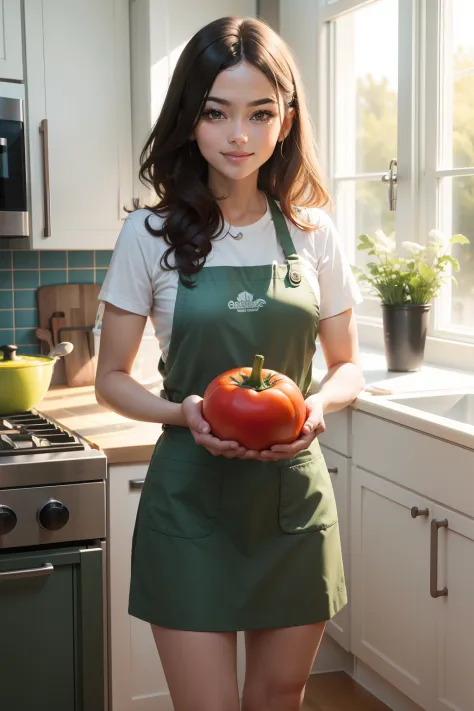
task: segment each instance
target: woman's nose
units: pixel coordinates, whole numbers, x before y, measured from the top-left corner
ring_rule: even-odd
[[[243,122],[239,121],[232,122],[232,124],[228,139],[230,143],[240,145],[246,145],[248,142],[248,135],[244,129]]]

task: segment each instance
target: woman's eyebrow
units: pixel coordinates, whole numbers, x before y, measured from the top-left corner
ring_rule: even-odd
[[[247,106],[251,107],[266,104],[277,104],[276,100],[272,98],[263,98],[261,99],[255,100],[248,103]],[[228,100],[217,97],[212,96],[208,96],[207,101],[212,101],[219,104],[226,106],[231,106],[232,102],[228,101]]]

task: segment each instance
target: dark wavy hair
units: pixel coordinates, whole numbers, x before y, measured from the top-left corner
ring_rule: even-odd
[[[151,228],[149,216],[144,223],[150,234],[164,238],[169,247],[164,253],[161,266],[167,270],[178,269],[183,285],[192,286],[190,277],[203,267],[212,247],[211,240],[220,236],[224,228],[224,218],[217,199],[207,184],[208,165],[195,142],[190,142],[190,137],[200,118],[214,81],[220,72],[236,65],[244,60],[263,72],[271,83],[278,96],[282,97],[287,108],[294,107],[295,113],[291,129],[284,142],[284,151],[278,144],[270,159],[259,169],[258,188],[279,201],[282,212],[296,226],[308,232],[315,227],[302,219],[298,207],[324,206],[331,201],[321,179],[313,128],[308,112],[301,77],[292,53],[280,36],[261,20],[225,17],[209,23],[194,35],[180,55],[162,109],[141,153],[139,174],[141,182],[153,188],[157,197],[156,205],[145,207],[165,219],[160,229]]]

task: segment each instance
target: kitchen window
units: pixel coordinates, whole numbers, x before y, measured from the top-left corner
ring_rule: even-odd
[[[405,240],[425,242],[430,229],[437,228],[447,236],[462,231],[472,244],[452,249],[461,264],[457,288],[448,282],[433,307],[426,353],[427,360],[463,367],[472,367],[474,348],[474,34],[474,1],[463,0],[319,0],[318,60],[321,64],[317,89],[320,107],[317,118],[319,142],[326,147],[323,156],[335,205],[334,218],[352,263],[361,266],[366,255],[355,250],[357,234],[381,229],[388,234],[395,234],[398,245]],[[366,295],[365,302],[358,309],[361,343],[382,347],[381,310],[378,299]],[[396,204],[389,205],[389,168],[393,159],[392,169],[396,177]]]

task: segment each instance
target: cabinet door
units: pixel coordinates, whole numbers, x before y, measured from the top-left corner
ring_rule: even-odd
[[[109,530],[108,534],[109,546],[110,644],[111,696],[112,711],[172,711],[173,707],[162,667],[152,634],[150,625],[128,614],[128,601],[131,566],[131,549],[133,532],[143,480],[146,474],[147,465],[115,465],[110,467],[108,480],[109,490]]]
[[[129,58],[128,0],[25,0],[25,23],[27,83],[27,110],[30,175],[31,246],[35,249],[106,249],[113,248],[124,217],[123,204],[129,205],[132,196],[130,79]]]
[[[21,3],[17,0],[0,0],[0,80],[10,80],[23,81],[22,41],[21,10]]]
[[[352,597],[351,618],[351,650],[354,654],[397,688],[424,708],[429,708],[430,688],[434,664],[434,651],[430,644],[433,613],[429,591],[430,572],[429,559],[430,521],[433,515],[433,504],[416,494],[353,466],[351,478],[351,584]],[[411,508],[417,506],[422,515],[412,518]]]
[[[348,595],[348,604],[327,624],[326,631],[332,637],[346,650],[350,652],[350,609],[351,603],[350,580],[350,559],[349,536],[350,531],[349,506],[349,476],[350,460],[334,452],[323,445],[321,448],[330,474],[336,500],[337,507],[345,576]]]
[[[36,711],[105,711],[104,684],[102,565],[102,551],[100,547],[80,550],[63,549],[42,551],[33,553],[15,552],[0,555],[0,674],[1,708],[22,711],[32,709]]]
[[[433,514],[431,552],[433,571],[437,573],[433,581],[433,595],[447,587],[447,595],[442,595],[432,600],[435,611],[436,623],[433,627],[433,646],[436,650],[436,680],[432,687],[434,694],[430,708],[434,711],[474,711],[474,520],[436,505]],[[437,527],[436,522],[447,522],[447,526]],[[435,566],[436,549],[438,549],[438,565]]]

